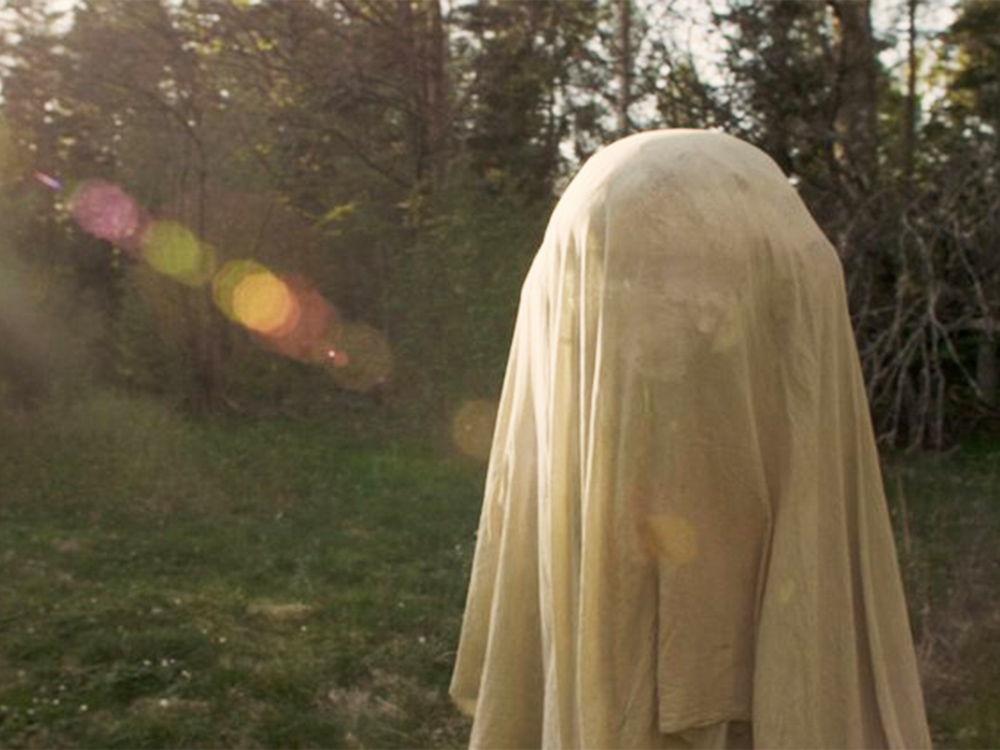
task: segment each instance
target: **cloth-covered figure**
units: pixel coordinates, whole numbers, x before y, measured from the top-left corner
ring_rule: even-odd
[[[467,604],[451,690],[455,703],[473,717],[472,747],[632,748],[753,746],[760,748],[929,747],[930,741],[899,571],[839,258],[779,168],[760,150],[722,133],[677,130],[644,133],[620,140],[591,158],[564,192],[524,283],[496,426]]]

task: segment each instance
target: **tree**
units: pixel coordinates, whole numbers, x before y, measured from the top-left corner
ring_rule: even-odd
[[[570,134],[576,115],[586,119],[590,115],[577,112],[571,89],[580,78],[590,78],[589,63],[596,53],[588,45],[596,32],[601,10],[594,0],[548,0],[503,2],[484,0],[459,8],[457,24],[470,38],[458,63],[468,71],[468,84],[458,92],[468,108],[463,138],[474,171],[497,189],[510,189],[528,200],[544,200],[550,197],[561,166],[560,146]]]
[[[835,99],[834,129],[837,143],[836,154],[842,188],[849,193],[855,204],[873,191],[877,176],[878,154],[876,138],[877,128],[877,71],[876,49],[871,23],[871,0],[827,0],[836,19],[834,48],[836,73],[833,95]]]
[[[836,137],[834,126],[837,114],[836,100],[831,94],[834,84],[833,49],[834,41],[830,20],[823,5],[815,3],[772,3],[761,0],[750,0],[745,2],[733,2],[728,11],[716,18],[727,38],[726,64],[730,78],[723,94],[731,102],[732,128],[772,156],[783,170],[797,180],[808,204],[826,207],[820,214],[821,224],[832,218],[831,208],[840,202],[835,151]]]
[[[924,124],[917,120],[916,3],[908,4],[910,66],[903,96],[907,107],[894,121],[904,130],[900,164],[881,181],[881,218],[870,216],[856,236],[865,252],[848,264],[863,362],[879,432],[887,442],[939,447],[963,431],[990,419],[996,408],[997,354],[996,335],[1000,289],[997,262],[987,250],[998,239],[994,129],[978,106],[978,94],[990,91],[981,78],[981,34],[987,39],[1000,27],[990,22],[992,3],[967,3],[946,36],[958,54],[942,64],[949,91]],[[893,154],[886,152],[881,162],[893,165]],[[965,85],[975,79],[974,96]]]

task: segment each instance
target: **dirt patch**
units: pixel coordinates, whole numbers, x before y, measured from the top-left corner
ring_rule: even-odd
[[[385,698],[375,695],[369,690],[362,688],[349,688],[345,689],[333,688],[328,692],[327,697],[337,713],[345,718],[352,727],[357,725],[358,721],[363,718],[399,718],[403,716],[403,712],[401,708]]]
[[[86,546],[84,542],[78,539],[63,539],[59,540],[54,540],[53,545],[54,549],[62,553],[77,553],[82,551]]]
[[[247,609],[248,614],[254,616],[261,616],[274,621],[294,621],[308,618],[314,611],[316,607],[300,602],[276,602],[264,600],[250,603]]]

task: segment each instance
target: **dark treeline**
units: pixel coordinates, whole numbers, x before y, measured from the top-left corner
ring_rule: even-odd
[[[860,349],[879,435],[889,444],[940,447],[975,430],[997,430],[1000,316],[1000,191],[996,190],[1000,117],[1000,4],[989,0],[886,0],[896,31],[876,33],[869,0],[781,2],[729,0],[709,4],[642,0],[83,0],[58,17],[44,0],[20,0],[2,16],[0,140],[0,397],[12,408],[69,398],[92,386],[126,388],[200,411],[287,412],[372,408],[423,425],[444,425],[466,400],[497,396],[521,281],[561,187],[583,159],[619,135],[655,127],[717,127],[763,147],[790,176],[844,258]],[[119,185],[151,213],[175,218],[224,259],[252,258],[283,274],[303,275],[350,320],[382,335],[391,349],[392,373],[363,389],[345,387],[324,368],[277,356],[213,308],[207,288],[179,284],[77,227],[65,209],[73,184],[90,177]],[[947,29],[924,28],[937,13],[951,8]],[[36,171],[63,183],[59,192],[40,186]]]

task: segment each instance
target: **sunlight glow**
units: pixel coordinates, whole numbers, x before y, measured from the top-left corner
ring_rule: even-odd
[[[364,323],[344,323],[337,341],[334,358],[331,360],[333,377],[336,383],[345,389],[365,392],[387,384],[392,368],[392,355],[389,343],[377,329]],[[337,359],[340,355],[342,364],[338,366]]]
[[[218,268],[216,251],[181,223],[170,220],[154,220],[119,186],[97,179],[82,182],[68,201],[72,217],[82,230],[142,258],[156,271],[190,287],[211,283],[212,300],[224,316],[248,329],[261,346],[299,361],[327,366],[337,373],[336,380],[344,388],[365,391],[386,382],[393,363],[388,343],[376,329],[357,323],[349,327],[344,338],[338,311],[303,276],[280,277],[257,261],[246,259],[230,261]],[[33,178],[52,190],[62,189],[59,181],[44,172],[34,172]]]
[[[326,353],[327,362],[334,367],[343,367],[349,365],[349,358],[345,352],[336,350],[331,347]]]
[[[291,295],[294,310],[281,325],[265,333],[264,342],[267,347],[285,356],[305,362],[331,362],[329,355],[332,343],[339,333],[339,317],[334,307],[303,278],[295,277],[282,280]]]
[[[466,455],[483,460],[489,459],[498,406],[496,402],[487,400],[469,400],[464,403],[458,411],[453,421],[452,438],[459,451]]]
[[[269,271],[263,271],[246,276],[238,283],[233,293],[233,311],[237,320],[252,331],[263,334],[275,334],[280,336],[281,331],[286,327],[295,325],[295,318],[299,313],[298,305],[288,285],[277,276]]]
[[[257,274],[269,272],[264,266],[256,261],[243,259],[225,262],[212,279],[212,293],[215,304],[229,319],[235,322],[240,322],[234,309],[234,295],[241,282],[248,277]]]
[[[213,276],[216,264],[215,255],[211,248],[203,243],[189,230],[177,222],[169,221],[157,221],[150,226],[143,235],[141,244],[143,256],[149,265],[161,273],[189,286],[199,286],[208,282]]]

